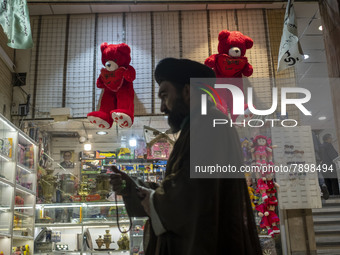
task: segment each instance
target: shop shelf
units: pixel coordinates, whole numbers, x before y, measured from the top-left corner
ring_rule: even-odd
[[[25,236],[17,235],[13,235],[13,239],[22,240],[33,240],[35,239],[31,236]]]
[[[32,210],[33,206],[19,206],[15,205],[14,210]],[[33,212],[31,213],[23,213],[20,211],[21,212],[15,211],[13,212],[16,213],[21,213],[25,215],[27,216],[25,217],[33,217],[34,213]]]
[[[16,165],[21,169],[29,173],[35,173],[35,170],[33,169],[31,169],[19,163]]]
[[[143,235],[131,235],[131,237],[134,237],[132,238],[137,237],[143,237]]]
[[[36,192],[33,192],[33,191],[26,188],[18,184],[16,186],[16,191],[27,193],[28,193],[35,196],[36,194]]]
[[[269,235],[259,235],[259,238],[273,238]]]
[[[37,254],[49,254],[47,255],[52,254],[50,255],[55,254],[79,254],[82,252],[78,251],[54,251],[50,252],[44,252],[34,253]]]
[[[126,250],[119,250],[103,251],[105,250],[101,251],[97,251],[95,250],[93,251],[86,251],[83,253],[88,254],[94,254],[92,255],[99,254],[114,254],[116,255],[121,254],[125,255],[130,254],[130,251]]]
[[[34,215],[31,214],[23,213],[15,211],[14,210],[14,215],[22,217],[31,217]]]
[[[102,250],[104,251],[83,251],[85,252],[77,251],[60,251],[44,252],[34,253],[37,254],[71,254],[124,254],[122,255],[130,254],[130,251],[126,250],[128,251],[116,250],[106,251]]]
[[[39,209],[42,207],[45,209],[60,208],[67,208],[84,207],[82,208],[91,207],[97,207],[114,206],[116,205],[115,202],[109,201],[105,202],[89,202],[71,203],[62,203],[44,204],[36,204],[36,208]],[[120,206],[124,206],[124,203],[122,202],[117,202],[117,205]]]
[[[55,228],[72,227],[76,228],[81,227],[105,227],[116,226],[118,222],[114,221],[103,221],[105,222],[87,223],[46,223],[48,224],[42,223],[37,223],[36,222],[35,227],[40,227],[40,228],[44,227]],[[127,224],[131,221],[127,220],[120,220],[119,223],[122,224]]]
[[[35,227],[40,227],[40,228],[44,227],[55,228],[74,227],[75,228],[82,227],[82,224],[72,223],[37,223],[36,222]]]
[[[4,233],[0,231],[0,238],[8,237],[9,239],[11,236],[11,235],[7,233]]]
[[[12,183],[8,180],[4,178],[0,177],[0,185],[3,184],[13,187],[15,185]]]
[[[11,161],[12,159],[5,155],[1,153],[0,154],[0,160]]]

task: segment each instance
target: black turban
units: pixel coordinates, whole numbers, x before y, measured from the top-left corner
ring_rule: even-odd
[[[155,79],[159,85],[162,81],[168,81],[172,83],[178,89],[184,88],[185,84],[190,84],[190,78],[215,78],[215,74],[212,69],[198,62],[186,59],[165,58],[158,63],[155,70]]]

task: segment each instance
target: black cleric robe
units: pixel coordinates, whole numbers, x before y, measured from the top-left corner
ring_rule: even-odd
[[[145,230],[145,255],[152,255],[258,255],[262,254],[257,234],[246,183],[244,178],[232,178],[198,179],[190,178],[190,132],[198,132],[202,140],[202,157],[211,155],[212,151],[208,151],[204,148],[205,140],[209,138],[202,124],[194,121],[184,123],[179,137],[168,160],[165,177],[160,186],[156,188],[153,197],[154,207],[166,232],[158,236],[154,233],[151,220]],[[225,132],[220,142],[224,144],[224,150],[226,161],[234,165],[241,166],[243,161],[239,138],[235,128],[227,127],[221,132]],[[135,187],[127,187],[127,192],[123,196],[129,216],[136,217],[146,215],[136,195]],[[209,110],[209,121],[213,118],[227,118],[214,107]]]

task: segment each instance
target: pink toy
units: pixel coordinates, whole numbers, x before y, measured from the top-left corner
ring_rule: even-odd
[[[279,218],[275,212],[275,209],[278,204],[277,199],[275,196],[273,196],[269,198],[267,205],[266,212],[265,211],[264,216],[262,219],[263,225],[267,228],[268,232],[268,236],[269,235],[274,238],[274,234],[278,234],[280,233],[280,229],[276,226],[279,222],[280,221]]]
[[[259,165],[266,165],[267,163],[268,152],[272,153],[272,149],[268,146],[267,139],[268,139],[267,137],[262,135],[259,135],[255,137],[253,141],[254,145],[254,148],[252,148],[252,152],[254,152],[254,155],[256,160],[256,164]]]
[[[274,146],[271,145],[271,141],[272,142],[270,138],[267,138],[267,143],[270,150],[267,151],[267,157],[268,165],[274,165],[273,160],[273,150]]]
[[[266,180],[268,188],[266,191],[267,194],[271,196],[276,193],[277,193],[277,191],[280,186],[279,184],[273,181],[273,173],[266,175]]]
[[[97,81],[97,87],[104,90],[101,99],[99,103],[100,107],[99,111],[90,112],[87,116],[90,122],[98,126],[96,127],[110,129],[114,121],[122,128],[128,128],[133,124],[134,116],[134,95],[133,82],[135,79],[136,73],[134,68],[129,65],[131,60],[130,53],[130,49],[128,45],[123,43],[121,44],[110,44],[104,43],[101,44],[102,58],[102,62],[105,67],[101,69],[101,73]]]
[[[264,202],[268,199],[268,195],[266,194],[266,190],[268,190],[268,186],[264,180],[260,178],[261,179],[258,179],[256,192],[261,194],[262,200]]]

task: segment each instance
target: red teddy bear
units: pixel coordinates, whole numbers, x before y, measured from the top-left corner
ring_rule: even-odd
[[[134,116],[134,96],[133,81],[135,80],[136,74],[135,69],[129,65],[131,60],[130,53],[130,48],[127,44],[123,43],[115,45],[116,44],[107,44],[106,42],[101,44],[102,62],[105,67],[101,69],[101,73],[97,81],[97,87],[104,90],[101,97],[99,111],[90,112],[87,116],[90,122],[96,125],[100,128],[110,128],[115,121],[122,128],[128,128],[133,124]]]
[[[206,65],[214,70],[217,77],[220,78],[242,78],[242,74],[243,75],[248,77],[252,75],[253,71],[252,66],[248,63],[248,59],[244,56],[246,52],[246,50],[252,48],[253,44],[253,40],[249,37],[244,35],[238,31],[233,31],[223,30],[219,33],[218,40],[219,40],[218,49],[219,54],[212,55],[205,60],[205,65]],[[233,98],[231,92],[225,89],[218,89],[220,95],[222,99],[222,105],[225,113],[227,113],[227,107],[232,115],[233,112]],[[243,92],[243,84],[242,79],[233,79],[232,84],[238,86]],[[236,121],[236,116],[232,118]]]

